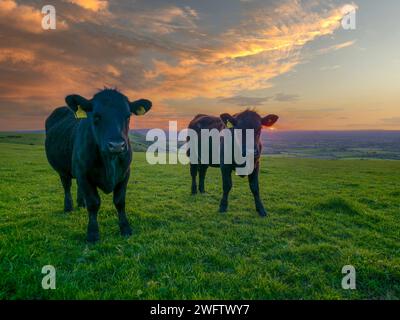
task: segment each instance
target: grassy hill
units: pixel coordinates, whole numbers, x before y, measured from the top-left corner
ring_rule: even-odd
[[[88,245],[85,241],[87,214],[81,209],[69,214],[62,213],[63,193],[59,179],[46,162],[43,146],[34,138],[27,144],[17,144],[23,137],[0,144],[0,299],[82,299],[114,298],[129,299],[192,299],[196,298],[215,299],[396,299],[400,298],[399,199],[400,161],[350,160],[345,161],[267,157],[262,158],[261,193],[270,217],[262,219],[257,216],[246,180],[234,176],[234,187],[231,193],[229,213],[220,215],[217,211],[221,191],[220,170],[210,168],[207,178],[207,194],[192,197],[190,193],[189,167],[180,165],[148,165],[144,153],[135,153],[127,196],[127,211],[135,234],[129,239],[121,239],[111,195],[102,195],[102,204],[99,216],[101,239],[97,245]],[[349,264],[355,266],[357,273],[357,290],[346,291],[341,288],[342,267]],[[57,270],[57,289],[48,291],[41,288],[42,266],[52,264]]]
[[[45,135],[44,133],[37,133],[15,132],[0,132],[0,143],[14,144],[33,145],[44,145]]]
[[[18,133],[12,132],[0,132],[0,143],[9,143],[29,145],[43,145],[45,138],[45,133],[36,133],[16,132]],[[147,146],[151,143],[145,140],[145,135],[135,132],[130,132],[129,137],[131,141],[132,145],[134,151],[141,152],[146,152]]]

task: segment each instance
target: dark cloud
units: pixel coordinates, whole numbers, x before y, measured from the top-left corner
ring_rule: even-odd
[[[222,98],[218,100],[221,103],[225,103],[232,104],[240,106],[260,106],[262,105],[270,99],[270,97],[257,97],[237,96],[231,96],[233,97]]]
[[[228,103],[240,106],[259,106],[264,105],[267,101],[288,102],[293,102],[299,100],[300,96],[296,94],[291,94],[279,93],[272,96],[261,97],[257,97],[241,96],[241,95],[223,98],[219,98],[218,102],[223,103]],[[332,111],[334,108],[329,109],[325,109],[328,111]]]
[[[390,118],[385,118],[381,119],[382,122],[389,125],[400,125],[400,117],[392,117]]]
[[[344,110],[343,108],[334,107],[330,108],[321,108],[317,110],[321,112],[327,112],[329,113],[334,112],[340,112]]]
[[[299,100],[300,96],[296,94],[292,94],[278,93],[272,98],[276,101],[281,102],[293,102]]]

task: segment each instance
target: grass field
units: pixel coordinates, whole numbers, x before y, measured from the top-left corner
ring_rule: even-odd
[[[131,179],[128,186],[127,207],[134,234],[130,239],[120,238],[117,218],[110,195],[103,195],[99,220],[101,239],[98,244],[88,245],[85,241],[87,218],[85,210],[79,209],[70,214],[63,214],[63,192],[58,178],[46,161],[43,146],[39,144],[9,143],[3,139],[0,149],[0,299],[198,299],[400,299],[400,188],[400,162],[351,160],[341,161],[269,157],[263,158],[261,176],[261,194],[270,217],[262,219],[257,216],[246,180],[235,176],[228,214],[217,213],[221,189],[219,169],[210,169],[207,178],[207,194],[191,197],[188,167],[180,165],[152,166],[146,163],[144,153],[135,153]],[[355,266],[357,273],[357,290],[345,290],[341,289],[342,267],[349,264]],[[43,290],[41,268],[49,264],[55,266],[57,273],[57,290]]]

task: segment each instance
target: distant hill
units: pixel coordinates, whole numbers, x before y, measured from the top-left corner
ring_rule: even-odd
[[[262,137],[263,149],[263,153],[274,155],[293,157],[332,159],[387,159],[400,160],[400,131],[288,131],[284,132],[274,131],[264,131]]]
[[[134,151],[140,152],[144,152],[148,149],[147,148],[151,143],[152,142],[147,142],[144,134],[140,133],[141,132],[130,131],[129,135],[132,146]]]
[[[44,132],[38,132],[34,133],[30,132],[0,132],[0,143],[12,143],[16,144],[33,145],[39,145],[44,144],[45,136]]]
[[[400,131],[303,131],[264,131],[262,135],[263,153],[275,156],[307,158],[334,159],[381,159],[400,160]],[[35,132],[6,132],[0,133],[0,143],[10,143],[30,145],[40,145],[44,143],[45,135],[43,131]],[[154,142],[146,141],[146,134],[149,129],[136,129],[130,131],[129,135],[134,151],[139,152],[143,152]],[[182,145],[181,141],[178,146]]]

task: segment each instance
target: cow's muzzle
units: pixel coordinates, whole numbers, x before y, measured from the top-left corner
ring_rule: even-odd
[[[113,154],[118,154],[122,153],[126,151],[127,145],[125,141],[120,141],[122,142],[108,142],[107,147],[108,147],[108,151]]]

